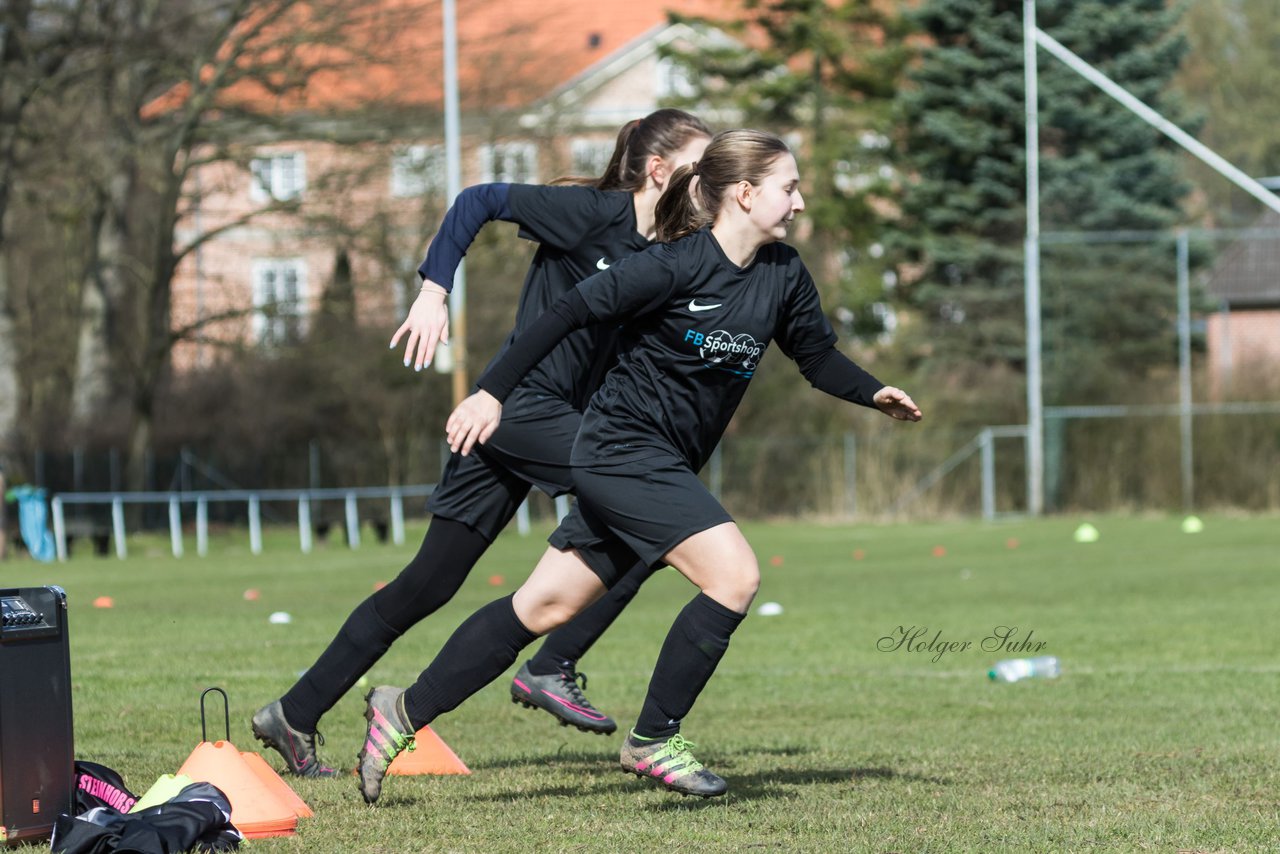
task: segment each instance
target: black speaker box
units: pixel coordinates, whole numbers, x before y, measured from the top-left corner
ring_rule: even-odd
[[[0,588],[0,792],[0,845],[49,837],[60,813],[74,813],[74,749],[66,595],[59,587]]]

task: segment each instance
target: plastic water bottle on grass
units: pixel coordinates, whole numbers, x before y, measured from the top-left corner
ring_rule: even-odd
[[[1033,658],[1011,659],[998,661],[988,673],[989,678],[994,681],[1010,683],[1030,678],[1057,678],[1061,672],[1059,661],[1055,656],[1042,656]]]

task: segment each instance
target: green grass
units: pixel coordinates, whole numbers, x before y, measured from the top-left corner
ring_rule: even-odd
[[[683,799],[615,770],[620,737],[588,736],[509,703],[505,676],[434,726],[474,771],[469,777],[391,778],[376,809],[363,805],[353,778],[296,783],[316,813],[293,838],[256,841],[252,850],[309,852],[743,850],[806,851],[1275,851],[1280,816],[1280,781],[1275,716],[1280,697],[1275,618],[1280,612],[1280,527],[1275,519],[1208,518],[1205,532],[1189,537],[1167,518],[1103,518],[1097,544],[1072,543],[1073,518],[1009,524],[845,525],[754,524],[746,527],[765,574],[758,602],[778,601],[783,615],[748,619],[684,728],[704,762],[730,780],[730,794],[718,802]],[[160,774],[174,772],[199,740],[198,695],[208,685],[222,685],[230,695],[232,740],[242,749],[255,749],[248,722],[254,708],[278,696],[317,655],[353,606],[408,559],[411,548],[328,546],[304,559],[289,531],[269,535],[265,554],[251,557],[241,536],[216,541],[210,558],[170,559],[163,540],[138,540],[128,561],[79,557],[64,566],[0,565],[5,585],[59,583],[69,594],[77,756],[113,766],[139,794]],[[584,661],[593,700],[627,726],[635,717],[663,634],[693,589],[672,571],[656,576]],[[408,684],[464,616],[522,580],[543,547],[542,538],[506,535],[496,544],[453,602],[404,638],[370,674],[374,684]],[[984,677],[998,653],[982,651],[980,642],[1002,624],[1030,633],[1063,662],[1061,679],[997,686]],[[362,702],[357,689],[323,720],[324,757],[350,764],[363,738]],[[974,646],[943,655],[876,648],[901,625]],[[289,610],[293,624],[268,625],[267,615]],[[90,607],[101,594],[116,600],[111,611]],[[223,735],[218,703],[210,737]]]

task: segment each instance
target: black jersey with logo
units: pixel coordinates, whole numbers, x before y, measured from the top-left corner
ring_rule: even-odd
[[[623,317],[628,320],[622,330],[619,360],[587,408],[571,459],[573,465],[601,465],[672,453],[697,470],[706,462],[734,413],[770,342],[776,339],[782,352],[793,359],[830,349],[837,339],[821,308],[815,284],[794,248],[780,243],[765,244],[748,267],[738,268],[724,253],[708,228],[673,243],[656,245],[583,282],[578,289],[593,317],[606,325]]]
[[[637,229],[633,198],[629,192],[601,191],[588,187],[528,185],[513,184],[506,200],[514,221],[520,225],[520,236],[540,243],[530,268],[521,294],[514,328],[494,360],[501,356],[513,339],[580,281],[609,268],[620,259],[652,245]],[[573,332],[521,382],[521,389],[560,398],[579,410],[583,409],[616,359],[617,330],[614,325],[599,325]]]

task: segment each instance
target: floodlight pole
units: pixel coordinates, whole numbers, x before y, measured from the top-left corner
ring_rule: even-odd
[[[451,207],[461,190],[459,97],[458,92],[456,13],[455,0],[443,0],[444,108],[447,205]],[[466,344],[466,296],[465,263],[460,263],[455,274],[453,287],[449,297],[450,332],[449,356],[452,369],[452,395],[455,408],[463,399],[468,391]]]
[[[1027,465],[1027,512],[1033,516],[1041,515],[1044,507],[1044,447],[1041,345],[1039,176],[1038,115],[1038,82],[1036,58],[1036,17],[1034,0],[1024,0],[1025,141],[1026,151],[1026,194],[1025,285],[1027,407],[1026,461]]]

